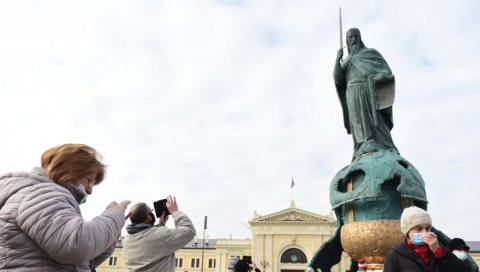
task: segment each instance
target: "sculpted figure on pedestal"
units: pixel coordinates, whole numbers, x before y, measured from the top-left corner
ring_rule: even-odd
[[[353,161],[363,154],[375,152],[381,150],[386,150],[398,153],[389,131],[393,128],[392,112],[392,108],[394,97],[394,77],[387,63],[380,53],[372,48],[366,48],[361,38],[360,31],[356,28],[352,28],[347,31],[346,39],[349,53],[348,57],[342,60],[343,56],[343,48],[338,51],[334,69],[334,80],[343,111],[344,123],[348,133],[353,135],[354,147]]]

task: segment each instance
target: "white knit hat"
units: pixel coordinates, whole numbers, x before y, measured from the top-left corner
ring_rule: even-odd
[[[402,214],[401,217],[401,231],[405,234],[406,234],[414,227],[420,225],[432,225],[432,221],[430,215],[424,210],[415,206],[413,206],[404,209]]]

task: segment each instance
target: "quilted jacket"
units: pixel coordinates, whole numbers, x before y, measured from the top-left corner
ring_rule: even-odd
[[[77,201],[68,190],[48,179],[45,170],[41,168],[35,168],[30,172],[7,173],[0,177],[0,271],[23,271],[28,272],[49,271],[90,271],[90,262],[95,262],[96,257],[101,257],[116,240],[125,222],[123,211],[117,208],[106,209],[102,214],[87,222],[83,220]]]

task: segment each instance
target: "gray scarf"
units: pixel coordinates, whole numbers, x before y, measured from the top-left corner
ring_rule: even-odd
[[[154,226],[153,225],[146,223],[141,223],[137,224],[133,224],[127,225],[126,229],[128,234],[134,234],[150,228]]]

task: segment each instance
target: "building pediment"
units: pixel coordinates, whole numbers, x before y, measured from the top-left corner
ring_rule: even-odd
[[[324,216],[306,211],[299,209],[293,204],[287,209],[277,212],[263,216],[257,215],[254,219],[249,222],[250,224],[265,223],[270,223],[293,222],[302,222],[306,223],[315,222],[315,223],[322,222],[328,223],[335,222],[333,218],[328,216]]]

